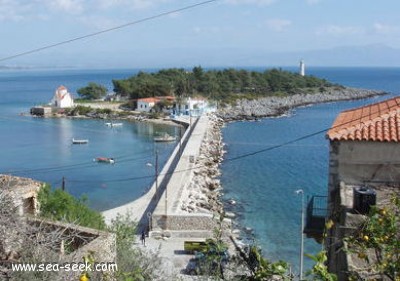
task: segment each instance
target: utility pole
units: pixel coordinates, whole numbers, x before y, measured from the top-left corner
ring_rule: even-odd
[[[158,151],[156,148],[155,155],[155,185],[156,189],[155,191],[156,195],[156,199],[158,199]]]
[[[304,232],[303,234],[304,226],[304,191],[301,189],[300,189],[296,191],[296,194],[300,194],[301,196],[301,223],[300,234],[301,238],[300,249],[300,267],[299,280],[302,281],[303,279],[303,264],[304,246]]]
[[[179,152],[181,156],[182,154],[182,125],[180,125],[179,128]]]
[[[167,195],[168,188],[168,184],[166,184],[165,189],[165,228],[167,231],[168,227],[168,223],[167,225],[168,217],[168,193]]]
[[[63,177],[62,180],[62,191],[65,191],[65,177]]]

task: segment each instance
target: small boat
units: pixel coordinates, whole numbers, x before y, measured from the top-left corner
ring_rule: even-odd
[[[114,164],[115,162],[114,158],[102,157],[98,157],[93,160],[96,162],[103,163],[107,163]]]
[[[112,127],[119,127],[123,125],[123,123],[114,123],[109,122],[105,123],[107,125],[105,126]]]
[[[74,139],[73,137],[72,142],[74,144],[86,144],[90,141],[87,139]]]
[[[166,133],[162,136],[158,137],[154,137],[154,141],[157,142],[172,142],[176,140],[176,137],[172,136],[170,136],[170,135]]]

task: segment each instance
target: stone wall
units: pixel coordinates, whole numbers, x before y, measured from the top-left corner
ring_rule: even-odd
[[[152,220],[152,231],[158,231],[164,229],[174,231],[212,231],[218,227],[218,219],[211,214],[188,214],[186,215],[181,214],[177,215],[168,215],[168,218],[164,215],[153,215]],[[224,228],[230,228],[231,224],[231,221],[227,219],[224,219],[223,224]]]
[[[37,215],[39,211],[39,206],[37,198],[39,190],[44,184],[44,183],[27,178],[18,177],[9,175],[0,175],[0,190],[4,192],[10,196],[13,200],[15,205],[18,209],[20,215],[30,214]]]

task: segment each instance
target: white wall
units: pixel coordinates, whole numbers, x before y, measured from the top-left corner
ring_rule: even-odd
[[[339,180],[349,184],[363,183],[365,181],[385,181],[389,182],[394,181],[400,181],[400,143],[390,142],[343,141],[339,143],[338,156],[338,170]]]
[[[153,108],[155,104],[154,102],[148,103],[149,102],[138,101],[137,105],[137,109],[135,110],[143,112],[148,112]]]

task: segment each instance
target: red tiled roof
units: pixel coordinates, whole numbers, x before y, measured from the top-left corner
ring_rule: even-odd
[[[160,100],[164,100],[173,101],[175,100],[175,97],[173,96],[157,96],[156,98]]]
[[[336,119],[327,134],[327,138],[331,140],[369,141],[392,142],[400,142],[400,97],[396,97],[381,102],[341,112]]]
[[[159,99],[157,98],[140,98],[142,99],[138,99],[137,101],[149,103],[155,103],[159,101]]]

